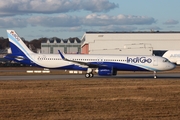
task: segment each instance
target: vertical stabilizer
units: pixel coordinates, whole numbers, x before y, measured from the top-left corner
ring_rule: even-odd
[[[33,53],[25,44],[22,40],[14,30],[7,30],[8,38],[9,40],[12,53],[13,54],[24,55],[28,56],[26,55]]]

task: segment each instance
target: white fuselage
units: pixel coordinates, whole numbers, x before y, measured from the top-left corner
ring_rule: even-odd
[[[109,66],[113,66],[112,67],[117,69],[118,70],[131,70],[132,67],[132,71],[139,70],[135,68],[141,68],[148,71],[155,71],[170,70],[174,68],[174,65],[168,61],[164,58],[156,56],[130,56],[112,55],[93,55],[75,54],[65,54],[65,56],[66,58],[71,60],[84,62],[89,63],[96,63]],[[31,54],[32,58],[31,58],[33,62],[40,66],[47,68],[59,68],[72,65],[76,65],[80,67],[88,68],[88,66],[79,65],[75,63],[67,61],[65,61],[61,58],[59,54]]]

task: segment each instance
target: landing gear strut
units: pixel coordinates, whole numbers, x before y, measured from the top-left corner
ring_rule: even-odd
[[[156,71],[154,71],[154,78],[156,79],[157,78]]]
[[[94,76],[93,71],[93,69],[92,68],[88,68],[87,71],[87,73],[85,75],[86,78],[92,78]]]

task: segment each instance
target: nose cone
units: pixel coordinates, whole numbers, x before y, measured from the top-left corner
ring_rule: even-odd
[[[170,70],[171,70],[175,68],[177,66],[175,64],[171,63],[169,63],[168,67],[167,65],[169,71]]]

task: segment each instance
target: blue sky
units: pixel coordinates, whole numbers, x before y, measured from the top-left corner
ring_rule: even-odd
[[[0,36],[7,38],[6,31],[8,29],[14,29],[19,35],[27,40],[31,40],[36,39],[43,37],[57,37],[62,38],[77,37],[81,38],[86,31],[148,31],[152,30],[157,31],[180,31],[180,17],[179,13],[180,9],[180,0],[0,0]]]

